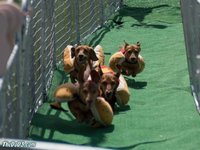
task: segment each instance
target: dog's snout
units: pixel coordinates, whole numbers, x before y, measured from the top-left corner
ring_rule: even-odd
[[[132,57],[131,59],[130,57],[130,61],[135,64],[137,63],[137,61],[136,57]]]
[[[131,59],[132,62],[135,62],[136,60],[135,56],[134,58],[133,56]]]
[[[78,56],[80,60],[84,58],[84,55],[83,54],[79,54],[79,56]]]
[[[134,57],[132,57],[131,60],[134,61],[137,59]]]

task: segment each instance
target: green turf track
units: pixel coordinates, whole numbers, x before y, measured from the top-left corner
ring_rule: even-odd
[[[94,129],[82,124],[77,123],[69,112],[65,113],[50,109],[49,104],[45,103],[34,116],[30,130],[30,138],[37,140],[42,140],[56,142],[62,142],[70,144],[86,145],[93,146],[116,149],[166,150],[197,150],[200,146],[200,117],[196,110],[193,98],[190,89],[184,40],[180,8],[178,0],[136,0],[126,0],[125,5],[114,17],[115,20],[120,20],[124,22],[121,27],[110,21],[107,25],[90,36],[84,43],[89,44],[94,46],[99,44],[103,47],[106,57],[106,64],[108,64],[109,57],[123,45],[123,39],[130,43],[135,43],[140,40],[142,49],[141,54],[145,59],[146,66],[143,72],[134,78],[130,77],[126,77],[129,87],[131,95],[129,104],[130,108],[120,110],[115,114],[112,126],[106,128]],[[54,78],[49,94],[51,100],[52,93],[56,86],[61,83],[63,78],[67,81],[62,70],[55,71]]]

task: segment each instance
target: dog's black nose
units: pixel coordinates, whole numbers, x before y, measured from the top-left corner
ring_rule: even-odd
[[[137,59],[135,58],[131,58],[131,61],[135,61]]]
[[[79,57],[79,59],[83,59],[84,57],[84,55],[80,54]]]
[[[131,62],[134,64],[138,63],[137,62],[137,59],[135,58],[131,58]]]

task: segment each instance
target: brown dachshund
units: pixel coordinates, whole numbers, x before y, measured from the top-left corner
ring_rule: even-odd
[[[86,45],[79,45],[81,46],[73,47],[71,49],[71,57],[74,58],[74,69],[70,74],[71,81],[74,83],[75,83],[77,79],[78,82],[82,82],[87,80],[93,67],[93,61],[97,61],[98,59],[92,47],[90,47]]]
[[[125,56],[125,60],[122,64],[122,74],[136,76],[137,72],[138,72],[139,64],[139,54],[141,50],[140,45],[140,44],[138,41],[137,44],[128,44],[128,43],[124,41],[125,43],[124,47],[121,51],[124,55]]]
[[[81,82],[79,86],[79,98],[78,98],[75,100],[69,102],[68,105],[70,110],[75,117],[77,121],[82,122],[90,123],[91,125],[91,120],[92,122],[94,118],[93,116],[90,108],[93,102],[94,104],[96,100],[100,93],[100,76],[98,72],[94,70],[92,70],[90,74],[91,80],[90,79],[84,82]]]
[[[128,43],[124,41],[125,43],[125,44],[120,51],[112,55],[109,61],[109,65],[114,71],[118,70],[117,66],[120,66],[121,68],[122,74],[129,76],[132,75],[134,77],[139,73],[143,71],[145,65],[143,57],[139,54],[141,50],[141,47],[139,42],[138,42],[135,44],[128,44]]]
[[[115,101],[116,103],[116,98],[115,96],[116,90],[119,84],[119,81],[120,71],[117,73],[116,73],[110,68],[105,66],[101,66],[100,69],[101,80],[100,84],[101,92],[101,96],[105,98],[105,100],[109,103],[113,110],[114,109]]]

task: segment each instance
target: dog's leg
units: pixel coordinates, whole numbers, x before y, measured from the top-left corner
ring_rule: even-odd
[[[76,83],[77,77],[77,72],[76,71],[72,71],[68,74],[70,74],[70,79],[72,83]]]
[[[81,111],[81,106],[79,105],[81,105],[79,101],[77,100],[73,100],[75,101],[70,101],[68,104],[68,106],[71,112],[74,116],[78,122],[84,122],[86,119],[85,120],[86,116],[85,118],[85,113],[82,109]]]

